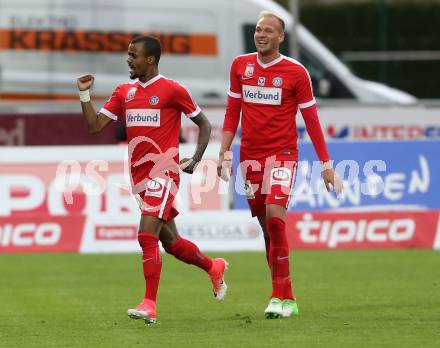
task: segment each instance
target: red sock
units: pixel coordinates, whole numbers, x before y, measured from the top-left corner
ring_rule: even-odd
[[[145,294],[144,298],[151,300],[155,302],[157,295],[162,265],[162,261],[158,244],[158,237],[148,232],[140,232],[138,235],[138,240],[143,252],[142,262],[146,288]]]
[[[266,253],[266,259],[269,266],[270,268],[269,254],[270,256],[270,237],[265,235],[264,236],[265,247]]]
[[[169,247],[165,249],[166,251],[185,263],[192,264],[208,272],[212,266],[212,259],[205,255],[200,250],[195,244],[190,241],[183,238],[179,238]]]
[[[279,218],[274,217],[267,220],[267,230],[270,237],[270,248],[269,259],[272,276],[272,297],[283,299],[293,299],[293,296],[290,278],[289,263],[289,252],[287,239],[285,231],[285,222]]]

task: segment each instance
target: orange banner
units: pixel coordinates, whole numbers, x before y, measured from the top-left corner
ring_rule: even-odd
[[[15,29],[0,29],[0,50],[26,50],[49,51],[76,52],[126,52],[129,44],[134,37],[147,34],[157,37],[161,42],[164,54],[171,54],[213,56],[217,55],[217,39],[215,34],[193,34],[171,33],[145,33],[137,32],[133,33],[119,32],[89,31],[65,31],[61,30],[55,31],[41,31],[13,28]]]

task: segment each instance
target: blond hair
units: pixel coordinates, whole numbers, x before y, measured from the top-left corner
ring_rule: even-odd
[[[285,30],[285,23],[283,19],[274,13],[269,11],[264,11],[260,12],[260,13],[258,17],[258,21],[259,20],[263,18],[271,17],[277,19],[282,29],[282,32],[286,31]]]

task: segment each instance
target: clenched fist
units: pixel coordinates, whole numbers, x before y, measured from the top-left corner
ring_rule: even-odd
[[[77,80],[77,85],[79,90],[82,91],[87,90],[91,88],[94,82],[94,76],[90,74],[89,74],[81,76]]]

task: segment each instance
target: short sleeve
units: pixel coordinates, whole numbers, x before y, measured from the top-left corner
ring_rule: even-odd
[[[235,59],[232,63],[230,69],[230,81],[229,88],[227,93],[230,97],[237,98],[241,98],[241,85],[238,73],[237,74],[238,68],[238,59]]]
[[[312,85],[309,73],[308,72],[305,67],[301,66],[299,70],[298,78],[296,86],[296,96],[299,108],[301,109],[309,107],[316,103],[313,93]]]
[[[116,121],[122,115],[123,111],[123,102],[124,98],[122,96],[121,86],[118,86],[113,92],[111,96],[105,103],[99,112]]]
[[[184,113],[187,117],[191,118],[197,116],[201,111],[200,107],[197,105],[188,89],[184,86],[176,82],[175,88],[174,101],[176,104],[177,109]]]

